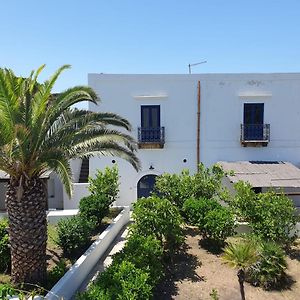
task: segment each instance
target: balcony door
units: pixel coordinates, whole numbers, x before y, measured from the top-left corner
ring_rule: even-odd
[[[146,142],[151,141],[151,142],[155,142],[160,140],[160,106],[158,105],[148,105],[146,106],[141,106],[141,130],[142,128],[141,135],[142,141]]]
[[[257,140],[259,141],[263,139],[263,135],[264,113],[264,104],[262,103],[245,103],[244,106],[244,139],[247,140]]]

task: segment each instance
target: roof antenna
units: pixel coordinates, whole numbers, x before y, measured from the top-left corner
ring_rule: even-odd
[[[202,61],[197,63],[189,64],[188,66],[189,70],[189,74],[191,74],[191,67],[202,64],[207,63],[206,59],[205,61]]]

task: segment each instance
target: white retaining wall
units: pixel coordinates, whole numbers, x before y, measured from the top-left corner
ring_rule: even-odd
[[[107,228],[88,249],[76,262],[70,269],[57,283],[46,296],[46,299],[51,300],[57,300],[62,298],[65,300],[69,300],[74,295],[81,285],[84,280],[88,275],[96,264],[106,251],[124,226],[129,223],[130,217],[130,211],[129,207],[125,207],[120,213]]]

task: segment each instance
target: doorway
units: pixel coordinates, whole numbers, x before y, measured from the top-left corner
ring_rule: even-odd
[[[149,197],[153,191],[154,190],[155,180],[157,175],[150,174],[152,175],[146,175],[141,178],[138,182],[137,187],[137,198],[145,197]]]

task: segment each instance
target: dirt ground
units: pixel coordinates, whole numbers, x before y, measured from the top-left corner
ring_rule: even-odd
[[[241,300],[236,271],[224,263],[220,254],[213,254],[204,249],[201,245],[201,238],[196,229],[190,228],[186,228],[186,250],[176,258],[166,279],[160,284],[155,292],[154,300],[165,300],[172,299],[181,300],[212,299],[210,295],[213,288],[217,290],[220,300]],[[266,300],[264,299],[279,300],[285,299],[292,300],[300,299],[300,250],[298,247],[288,259],[288,282],[285,288],[279,291],[265,291],[258,287],[254,287],[245,282],[245,292],[247,300]]]

